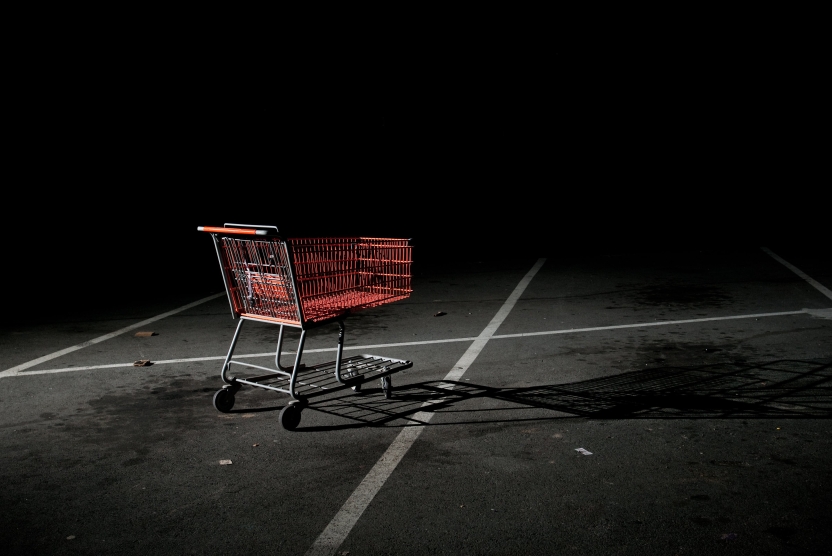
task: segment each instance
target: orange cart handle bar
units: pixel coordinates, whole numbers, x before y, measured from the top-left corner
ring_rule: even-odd
[[[269,235],[272,229],[275,235],[279,233],[278,228],[274,226],[258,225],[252,225],[225,223],[223,227],[199,226],[197,230],[210,233],[218,233],[242,235]]]

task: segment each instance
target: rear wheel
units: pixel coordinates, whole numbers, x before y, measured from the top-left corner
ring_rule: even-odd
[[[219,411],[223,413],[228,413],[232,408],[234,406],[235,400],[233,393],[228,389],[224,388],[216,392],[213,398],[213,406]]]
[[[292,431],[296,429],[300,422],[301,418],[301,405],[295,402],[288,405],[281,410],[279,416],[279,420],[281,425],[285,430]]]

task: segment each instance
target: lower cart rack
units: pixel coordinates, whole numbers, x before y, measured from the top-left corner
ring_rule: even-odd
[[[366,354],[345,358],[341,361],[339,382],[338,362],[334,361],[309,366],[301,365],[294,382],[294,401],[289,403],[280,413],[279,419],[282,426],[288,430],[296,428],[300,420],[300,413],[311,398],[351,388],[356,392],[360,392],[363,384],[379,378],[386,399],[391,399],[393,391],[391,374],[413,367],[411,361]],[[236,377],[214,395],[214,407],[221,412],[229,412],[234,405],[236,392],[244,385],[272,390],[292,395],[292,379],[291,374],[269,370],[269,374],[243,378]],[[231,360],[230,364],[266,370],[267,368]]]
[[[343,360],[341,371],[344,382],[339,382],[336,377],[336,361],[310,366],[302,366],[296,379],[295,392],[302,398],[307,400],[317,396],[351,387],[356,391],[360,391],[363,383],[378,378],[385,378],[394,373],[411,367],[413,362],[371,355],[360,355]],[[270,389],[290,394],[290,376],[276,373],[246,378],[234,378],[237,383]],[[386,398],[392,397],[392,392],[385,387]],[[233,361],[230,363],[248,366],[248,364]]]

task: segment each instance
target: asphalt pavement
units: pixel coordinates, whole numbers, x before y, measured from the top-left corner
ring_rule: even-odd
[[[79,313],[26,321],[5,320],[0,331],[0,445],[1,449],[0,541],[5,553],[78,554],[602,554],[831,554],[832,540],[828,511],[832,498],[832,299],[832,260],[822,251],[740,247],[720,249],[609,250],[561,257],[476,260],[415,265],[411,298],[355,314],[346,320],[346,354],[369,353],[414,361],[412,368],[393,375],[394,397],[387,400],[377,383],[317,398],[304,410],[297,431],[282,430],[278,417],[288,395],[244,387],[229,414],[216,411],[211,399],[221,385],[220,366],[235,329],[226,298],[217,291],[194,291],[140,303],[118,298]],[[260,366],[272,362],[278,326],[248,322],[235,352]],[[303,361],[312,364],[333,360],[338,326],[328,325],[310,332]],[[135,328],[139,323],[201,300],[198,304]],[[285,347],[292,351],[299,335],[291,331]],[[803,278],[771,254],[805,273]],[[134,367],[135,360],[151,360],[150,366]]]

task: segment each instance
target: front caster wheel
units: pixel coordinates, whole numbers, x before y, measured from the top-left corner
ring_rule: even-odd
[[[285,430],[292,431],[296,429],[300,422],[301,418],[301,408],[299,403],[290,403],[279,412],[279,420],[281,425]]]
[[[234,405],[235,401],[234,393],[229,390],[224,388],[216,392],[213,398],[213,405],[219,412],[228,413]]]
[[[392,399],[392,381],[389,375],[381,378],[381,382],[383,391],[386,399]]]

